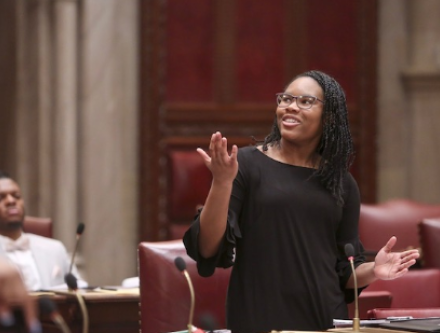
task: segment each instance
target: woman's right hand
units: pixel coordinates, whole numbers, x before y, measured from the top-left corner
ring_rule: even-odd
[[[206,166],[209,168],[213,176],[213,182],[224,183],[228,183],[233,181],[237,175],[238,169],[237,153],[238,149],[236,145],[232,145],[231,151],[230,155],[227,150],[227,141],[226,137],[223,137],[220,132],[216,132],[212,135],[209,147],[209,154],[199,147],[197,151],[202,157]]]

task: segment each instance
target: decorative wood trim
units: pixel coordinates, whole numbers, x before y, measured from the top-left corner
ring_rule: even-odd
[[[238,104],[228,106],[209,104],[168,104],[166,107],[167,112],[164,120],[168,123],[178,122],[179,123],[183,122],[202,123],[208,122],[223,123],[235,123],[239,122],[246,123],[258,123],[263,122],[266,124],[270,124],[273,119],[275,110],[275,106],[272,104],[263,105],[265,104],[254,105]]]
[[[409,92],[421,90],[426,92],[433,91],[439,91],[440,85],[440,72],[436,71],[425,71],[427,70],[422,71],[414,69],[404,71],[402,74],[402,79],[405,87]]]
[[[139,173],[139,241],[147,241],[158,240],[164,232],[160,217],[160,194],[165,191],[161,186],[158,177],[162,168],[161,161],[161,147],[158,143],[161,136],[161,117],[160,112],[164,99],[165,84],[164,80],[165,66],[164,52],[165,44],[165,20],[166,0],[140,0],[140,91],[139,140],[139,156],[140,160]]]
[[[243,146],[253,143],[252,136],[259,140],[269,133],[274,117],[275,103],[260,104],[239,104],[236,100],[236,52],[237,22],[230,19],[236,17],[236,3],[232,0],[215,0],[212,6],[214,18],[213,100],[209,103],[202,102],[186,103],[165,103],[165,58],[167,50],[165,21],[167,9],[170,4],[164,0],[140,0],[141,23],[140,34],[141,49],[140,60],[140,120],[139,124],[140,190],[139,200],[140,218],[139,229],[140,240],[161,240],[167,237],[167,153],[173,150],[207,148],[212,133],[219,129],[228,139],[228,144]],[[377,0],[360,0],[357,4],[357,39],[358,43],[356,83],[357,96],[348,107],[353,136],[358,154],[354,164],[363,202],[374,201],[376,186],[376,152],[375,141],[376,131],[374,121],[375,117],[376,75],[376,32]],[[313,51],[320,50],[319,45],[308,44],[310,16],[306,14],[312,10],[307,0],[293,0],[285,2],[284,13],[279,17],[286,22],[284,41],[284,48],[280,50],[280,54],[284,53],[286,83],[296,75],[308,69],[309,54]]]
[[[193,136],[187,137],[175,136],[171,136],[163,140],[163,143],[167,145],[167,150],[191,150],[196,148],[194,147],[200,147],[203,149],[207,148],[209,144],[210,135],[205,136]],[[253,144],[253,141],[251,137],[239,136],[228,136],[228,142],[236,145],[239,147],[247,146]]]

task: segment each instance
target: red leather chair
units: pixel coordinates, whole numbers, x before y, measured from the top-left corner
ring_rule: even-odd
[[[392,301],[392,296],[391,292],[387,291],[364,291],[360,295],[358,300],[359,306],[359,318],[364,319],[368,319],[368,310],[375,308],[390,308]],[[348,305],[349,314],[349,318],[354,318],[354,302]]]
[[[367,253],[369,253],[373,256],[384,246],[389,239],[393,235],[397,237],[397,242],[396,246],[393,250],[397,251],[410,248],[420,248],[418,225],[424,218],[440,217],[440,205],[433,205],[421,203],[406,199],[395,199],[389,201],[377,204],[361,204],[359,224],[359,234],[362,242]]]
[[[169,229],[168,230],[168,239],[181,239],[184,233],[192,221],[196,212],[198,206],[203,205],[207,196],[212,182],[212,175],[208,168],[206,167],[202,158],[195,150],[173,150],[168,153],[168,160],[169,180],[167,188]]]
[[[50,238],[53,238],[53,223],[51,218],[40,217],[26,216],[25,217],[23,224],[23,228],[24,232],[29,233],[31,233]]]
[[[230,269],[217,269],[213,276],[205,278],[198,275],[195,262],[186,255],[186,251],[181,240],[173,240],[160,242],[141,242],[138,247],[140,287],[141,333],[160,333],[185,330],[188,324],[190,308],[190,294],[186,279],[176,267],[174,263],[175,258],[179,256],[185,260],[188,272],[192,280],[195,294],[195,307],[193,325],[201,327],[204,314],[214,318],[219,328],[225,328],[225,312],[227,287],[229,282]]]
[[[429,219],[424,219],[419,225],[419,231],[422,257],[421,261],[424,268],[440,268],[440,218],[431,218]]]
[[[440,307],[440,269],[431,268],[433,269],[413,269],[403,276],[397,279],[391,280],[378,280],[369,285],[364,291],[389,291],[392,295],[391,308],[431,308]]]
[[[385,319],[391,317],[408,317],[410,316],[414,318],[440,317],[440,307],[433,308],[378,308],[372,309],[368,311],[368,319]]]

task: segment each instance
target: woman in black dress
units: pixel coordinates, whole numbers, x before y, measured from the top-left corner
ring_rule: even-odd
[[[199,273],[204,276],[212,275],[216,267],[233,267],[227,296],[227,327],[234,332],[244,333],[267,332],[273,330],[325,330],[332,327],[333,318],[348,318],[346,302],[352,302],[354,288],[350,266],[343,248],[348,243],[353,245],[356,254],[354,260],[360,289],[377,279],[393,279],[405,274],[410,266],[414,264],[419,255],[417,249],[394,254],[391,250],[397,240],[393,236],[377,255],[374,262],[365,262],[362,245],[358,236],[360,197],[358,186],[348,170],[353,158],[353,146],[349,128],[345,95],[341,87],[333,78],[319,71],[310,71],[297,76],[276,99],[278,105],[272,131],[265,139],[264,143],[239,149],[234,144],[228,154],[227,139],[217,132],[212,135],[208,153],[200,149],[198,151],[213,175],[213,182],[204,206],[185,235],[184,241],[188,254],[197,261]]]

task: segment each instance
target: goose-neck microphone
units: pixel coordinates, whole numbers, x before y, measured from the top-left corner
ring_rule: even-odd
[[[355,305],[354,309],[353,328],[352,328],[354,332],[359,332],[360,330],[359,305],[358,307],[358,293],[357,278],[355,269],[354,264],[354,259],[355,251],[353,245],[349,243],[348,242],[345,246],[345,253],[350,263],[351,268],[353,277],[354,285],[354,295]]]
[[[191,298],[191,304],[189,317],[188,324],[188,333],[194,332],[193,331],[193,324],[192,326],[194,312],[195,302],[195,297],[193,285],[190,277],[186,269],[186,264],[182,257],[181,258],[180,256],[175,258],[174,262],[179,271],[182,272],[186,279],[189,287]]]
[[[79,223],[77,227],[76,234],[76,238],[74,251],[72,253],[71,261],[69,269],[69,273],[73,272],[72,271],[73,266],[79,242],[79,240],[84,231],[85,227],[84,223]]]

